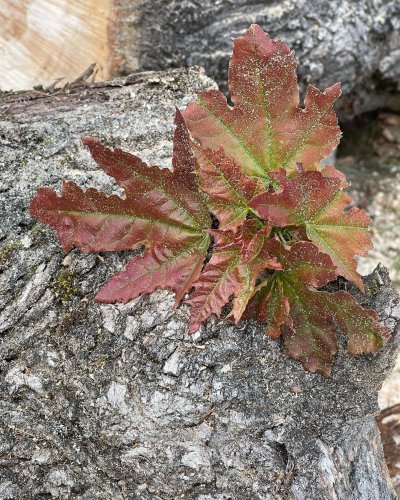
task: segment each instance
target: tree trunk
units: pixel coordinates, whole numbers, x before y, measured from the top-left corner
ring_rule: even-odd
[[[85,255],[75,250],[64,256],[53,230],[33,221],[26,209],[38,186],[59,185],[60,179],[71,179],[85,187],[91,186],[113,193],[116,185],[100,171],[80,141],[82,135],[95,135],[112,146],[121,146],[141,155],[148,163],[166,166],[170,164],[172,124],[175,104],[182,109],[197,91],[214,84],[196,69],[137,74],[123,79],[92,85],[79,82],[53,92],[25,92],[0,96],[0,183],[2,214],[0,261],[0,329],[1,335],[0,428],[0,499],[64,498],[221,500],[226,499],[331,499],[378,500],[395,499],[384,461],[379,434],[373,417],[378,413],[377,391],[393,365],[399,345],[399,298],[382,267],[365,279],[368,295],[362,296],[342,281],[364,305],[375,308],[386,325],[395,329],[392,339],[378,354],[354,358],[344,355],[343,338],[330,379],[305,372],[298,363],[285,357],[280,343],[264,337],[264,328],[253,320],[236,326],[211,319],[196,336],[187,335],[187,308],[183,306],[173,313],[173,294],[162,290],[123,305],[94,305],[94,293],[107,278],[124,264],[132,252]]]

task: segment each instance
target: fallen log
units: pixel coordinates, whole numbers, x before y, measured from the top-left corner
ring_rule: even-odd
[[[168,499],[175,498],[209,500],[229,498],[242,499],[395,499],[383,455],[379,433],[374,418],[378,412],[377,391],[391,369],[399,349],[399,297],[383,267],[364,279],[368,293],[364,296],[342,281],[363,305],[374,308],[385,324],[394,330],[391,341],[378,354],[352,358],[345,355],[343,338],[330,379],[308,373],[296,362],[286,358],[279,343],[264,336],[264,328],[256,322],[241,322],[238,327],[212,319],[194,336],[187,335],[187,307],[172,311],[173,294],[162,290],[123,305],[94,305],[94,292],[129,259],[130,252],[85,255],[73,250],[65,257],[52,230],[33,221],[26,209],[37,187],[48,184],[58,187],[62,178],[72,179],[83,187],[93,186],[111,193],[116,192],[114,183],[101,172],[79,140],[82,135],[97,136],[110,146],[120,146],[141,156],[149,163],[169,167],[174,106],[182,109],[198,90],[215,85],[196,68],[160,72],[142,73],[94,85],[79,81],[64,88],[4,94],[0,98],[0,181],[2,220],[0,238],[0,330],[1,334],[0,419],[0,498],[113,498]]]

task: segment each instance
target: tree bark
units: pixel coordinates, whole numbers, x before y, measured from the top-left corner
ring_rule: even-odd
[[[92,85],[79,81],[61,90],[9,94],[0,96],[1,193],[0,304],[1,360],[0,391],[0,498],[21,500],[34,498],[125,499],[196,499],[201,500],[246,499],[396,499],[384,461],[380,439],[374,417],[378,412],[377,391],[393,364],[399,348],[399,298],[384,269],[378,268],[365,281],[368,292],[364,297],[342,280],[336,286],[347,286],[363,305],[376,309],[384,323],[394,329],[392,340],[378,354],[354,358],[346,356],[342,337],[332,376],[328,379],[305,372],[298,363],[285,357],[280,343],[264,337],[264,328],[255,321],[241,322],[237,327],[211,318],[198,334],[187,336],[187,308],[183,306],[173,313],[173,294],[162,290],[123,305],[101,305],[92,303],[96,290],[129,259],[132,252],[85,255],[73,250],[65,257],[52,230],[35,222],[26,211],[30,200],[39,185],[58,185],[63,178],[110,192],[119,192],[109,177],[100,171],[80,141],[82,135],[95,135],[110,145],[131,150],[151,164],[170,165],[174,107],[183,108],[197,91],[215,84],[196,69],[136,74],[126,78]]]
[[[153,0],[115,0],[115,28],[113,32],[113,52],[122,63],[121,69],[126,71],[164,69],[170,67],[199,65],[205,67],[207,74],[216,80],[223,90],[227,90],[228,61],[232,50],[232,39],[244,33],[251,23],[257,23],[274,38],[281,38],[294,50],[299,63],[298,71],[302,90],[310,83],[322,89],[341,80],[344,97],[339,101],[338,108],[342,119],[351,119],[354,115],[382,108],[400,111],[400,39],[398,35],[400,11],[400,3],[396,0],[374,2],[370,0],[273,0],[266,2],[255,0]]]

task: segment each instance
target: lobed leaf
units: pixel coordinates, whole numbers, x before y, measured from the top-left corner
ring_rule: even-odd
[[[297,242],[289,251],[278,241],[270,240],[272,245],[281,256],[282,271],[278,271],[268,278],[260,285],[256,295],[250,304],[249,309],[256,312],[259,318],[269,322],[267,333],[276,338],[281,333],[284,339],[284,344],[289,356],[300,361],[307,370],[329,376],[331,370],[333,357],[337,351],[337,326],[346,335],[348,343],[348,351],[351,355],[374,352],[380,348],[389,330],[378,323],[378,318],[375,312],[362,308],[348,292],[342,291],[331,293],[316,290],[311,287],[320,286],[335,278],[335,268],[327,255],[319,252],[316,246],[308,242]]]
[[[198,278],[210,239],[204,232],[210,225],[209,213],[204,200],[204,196],[199,190],[197,177],[194,171],[195,161],[189,143],[189,136],[181,114],[178,110],[175,118],[176,128],[174,138],[173,171],[148,166],[137,157],[119,149],[112,150],[101,144],[99,140],[87,137],[83,139],[95,160],[106,173],[114,178],[125,191],[125,197],[109,196],[94,189],[83,190],[72,182],[64,182],[60,196],[51,188],[39,189],[30,206],[31,214],[39,220],[52,226],[56,229],[64,250],[69,251],[73,245],[85,252],[135,249],[144,244],[152,250],[142,257],[134,257],[125,269],[116,275],[98,294],[97,300],[105,302],[126,301],[146,292],[165,286],[175,290],[178,302],[189,289],[194,281]]]
[[[31,203],[29,212],[38,220],[55,228],[65,252],[69,252],[74,245],[85,253],[104,251],[135,249],[145,243],[149,244],[155,242],[173,242],[185,239],[201,233],[201,229],[191,224],[188,215],[177,212],[177,217],[169,213],[166,206],[148,205],[142,199],[131,196],[123,199],[116,195],[110,196],[91,188],[84,190],[72,182],[64,182],[59,197],[53,188],[40,188]]]
[[[158,288],[169,288],[176,293],[176,305],[190,289],[194,281],[199,277],[210,240],[208,235],[203,235],[202,240],[196,237],[186,239],[182,244],[172,248],[165,246],[156,246],[147,250],[143,256],[134,256],[123,269],[112,277],[101,289],[96,296],[96,301],[105,303],[120,302],[125,303],[137,297],[142,293],[149,293]]]
[[[213,314],[219,315],[223,307],[240,286],[237,270],[241,257],[241,244],[234,244],[233,239],[220,246],[215,249],[210,260],[206,265],[202,272],[198,281],[194,283],[195,289],[190,298],[186,303],[190,305],[190,320],[189,333],[194,333],[200,326],[203,321]]]
[[[328,254],[337,268],[339,273],[354,283],[363,291],[364,286],[360,277],[356,270],[356,262],[354,258],[357,255],[366,255],[372,246],[371,240],[368,230],[371,220],[364,211],[357,208],[344,211],[352,201],[350,197],[342,191],[344,184],[343,179],[337,176],[331,177],[325,177],[322,172],[306,171],[300,171],[297,176],[291,179],[286,179],[279,174],[280,189],[272,193],[265,192],[255,197],[249,204],[263,217],[275,225],[280,227],[301,225],[305,228],[308,238],[322,251]]]
[[[340,134],[336,116],[332,106],[340,94],[340,85],[336,84],[322,92],[310,85],[307,90],[304,109],[299,107],[299,94],[295,70],[297,65],[294,57],[288,46],[282,40],[271,40],[265,32],[257,25],[252,25],[245,35],[235,40],[229,71],[229,86],[234,107],[229,106],[224,95],[215,89],[199,93],[197,101],[189,105],[183,115],[192,135],[202,147],[217,151],[222,147],[226,157],[233,158],[245,174],[265,180],[269,178],[269,173],[282,167],[290,172],[294,171],[296,162],[301,162],[308,170],[319,167],[319,162],[333,150],[339,142]]]
[[[232,313],[235,323],[239,321],[254,290],[256,279],[264,269],[281,269],[281,265],[274,256],[270,255],[266,247],[268,228],[259,230],[259,223],[255,219],[246,221],[235,233],[228,231],[212,231],[217,244],[210,261],[202,272],[198,281],[194,283],[195,291],[187,302],[191,308],[191,319],[189,332],[192,333],[198,329],[201,323],[212,314],[219,315],[223,307],[233,295]],[[252,251],[250,257],[248,249],[253,243],[255,238],[261,240],[261,245],[257,245],[257,249]]]

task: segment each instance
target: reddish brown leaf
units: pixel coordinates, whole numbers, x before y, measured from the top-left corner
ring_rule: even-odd
[[[183,240],[196,234],[201,235],[201,229],[183,223],[191,221],[186,213],[181,216],[176,209],[177,217],[172,216],[161,207],[156,205],[145,205],[142,200],[131,197],[123,199],[118,196],[109,196],[94,189],[83,190],[73,182],[64,182],[62,187],[61,196],[57,195],[53,188],[40,188],[31,203],[30,208],[31,214],[41,222],[51,225],[56,229],[64,250],[68,252],[74,245],[85,253],[91,252],[134,249],[147,242],[171,242]]]
[[[207,203],[211,212],[214,214],[219,221],[219,228],[225,230],[234,229],[244,222],[248,213],[251,209],[248,204],[251,199],[265,190],[263,184],[257,179],[252,179],[242,173],[238,165],[231,159],[226,158],[222,151],[214,151],[204,149],[194,144],[192,145],[198,164],[198,172],[201,188],[208,196]]]
[[[185,120],[192,135],[203,147],[217,151],[222,147],[226,156],[233,159],[247,175],[267,179],[268,173],[282,167],[293,172],[297,161],[301,163],[308,169],[318,167],[320,161],[328,155],[339,142],[340,132],[332,106],[340,94],[340,85],[336,84],[322,92],[309,85],[305,99],[305,109],[299,108],[299,96],[296,74],[296,61],[288,46],[282,40],[271,40],[258,25],[252,25],[245,35],[235,40],[229,71],[229,85],[234,108],[228,106],[225,96],[217,90],[210,90],[200,93],[196,102],[189,104],[184,114]]]
[[[282,269],[281,263],[279,263],[275,254],[271,252],[270,241],[268,238],[271,228],[268,226],[258,231],[251,239],[244,240],[241,252],[241,261],[237,268],[239,285],[233,301],[232,313],[235,323],[238,323],[242,316],[250,299],[254,293],[256,281],[261,272],[267,269],[274,270]],[[247,221],[248,224],[254,221]]]
[[[258,276],[264,269],[281,269],[281,266],[275,257],[269,254],[266,248],[266,235],[268,235],[268,228],[259,230],[259,222],[255,220],[248,220],[234,233],[230,231],[212,231],[217,245],[209,262],[203,271],[198,281],[194,284],[195,292],[187,302],[191,307],[191,324],[189,332],[193,332],[197,330],[202,322],[212,314],[219,315],[223,306],[227,303],[230,297],[234,296],[232,312],[235,322],[239,321],[254,290],[255,283]],[[252,252],[251,258],[248,257],[248,248],[257,236],[263,244],[257,246],[257,250]]]
[[[373,311],[363,309],[349,293],[342,291],[331,293],[316,290],[310,287],[320,287],[336,277],[335,269],[329,257],[325,254],[320,253],[312,243],[306,242],[295,243],[289,251],[277,240],[269,240],[271,253],[279,254],[283,269],[268,277],[258,288],[257,293],[248,308],[256,312],[260,320],[268,321],[268,333],[274,337],[279,336],[279,328],[283,334],[285,347],[290,357],[299,360],[307,370],[321,373],[326,376],[330,374],[333,356],[337,351],[336,331],[338,326],[348,339],[348,353],[357,354],[373,352],[379,349],[389,330],[379,324],[377,316]]]
[[[249,204],[263,217],[276,226],[304,225],[308,238],[322,251],[330,255],[340,274],[356,284],[360,289],[365,290],[362,281],[356,270],[356,263],[354,259],[355,255],[366,255],[372,246],[368,228],[371,221],[365,212],[357,208],[351,208],[348,212],[343,211],[352,201],[350,197],[342,191],[343,180],[336,175],[332,177],[326,177],[320,172],[301,171],[295,178],[285,179],[279,177],[280,187],[276,192],[270,193],[266,192],[255,197]]]
[[[132,258],[124,269],[114,275],[99,292],[96,297],[96,301],[108,303],[115,302],[121,302],[125,303],[137,297],[142,293],[149,293],[158,288],[169,288],[175,292],[177,304],[190,289],[192,284],[199,277],[209,243],[209,236],[204,234],[203,239],[200,243],[198,238],[186,239],[182,245],[172,249],[166,246],[149,248],[143,256],[136,256]]]
[[[337,350],[336,339],[336,323],[347,339],[347,352],[351,355],[365,354],[375,352],[382,347],[383,343],[388,337],[390,330],[379,324],[379,318],[374,311],[363,308],[352,295],[344,291],[332,293],[311,290],[299,283],[293,289],[296,298],[290,297],[290,291],[286,289],[290,305],[290,316],[293,322],[293,328],[283,327],[286,348],[290,356],[301,361],[307,370],[319,372],[326,376],[330,375],[333,356]]]
[[[136,257],[99,292],[97,299],[104,302],[127,301],[142,293],[152,291],[157,287],[168,287],[175,290],[178,302],[198,277],[207,251],[209,236],[203,232],[210,226],[209,214],[194,171],[195,161],[189,143],[189,137],[181,114],[177,112],[174,140],[173,171],[148,166],[135,156],[119,149],[111,150],[92,138],[84,138],[83,142],[88,146],[93,157],[106,173],[114,177],[120,186],[125,189],[125,197],[109,196],[93,189],[83,190],[70,181],[63,184],[61,197],[51,188],[39,189],[30,206],[31,214],[41,221],[55,227],[65,251],[69,251],[74,245],[85,252],[134,249],[144,244],[153,250],[142,257]]]
[[[190,322],[189,333],[194,333],[200,326],[203,321],[213,314],[219,315],[223,306],[227,303],[230,297],[239,289],[240,285],[238,277],[237,266],[239,265],[241,256],[241,244],[234,245],[232,240],[232,242],[216,248],[213,253],[211,259],[204,268],[198,281],[194,284],[195,290],[187,302],[190,306]]]
[[[65,252],[74,245],[85,252],[133,249],[145,243],[165,243],[178,241],[197,234],[201,236],[202,230],[209,225],[208,213],[198,189],[194,172],[190,169],[194,164],[194,156],[184,157],[181,165],[178,160],[176,151],[174,155],[175,171],[148,166],[135,156],[118,149],[112,150],[105,147],[97,139],[83,138],[94,158],[107,174],[112,175],[125,190],[126,198],[122,199],[117,196],[108,196],[93,189],[84,191],[71,182],[63,184],[62,193],[59,198],[52,188],[43,188],[38,191],[30,206],[31,214],[39,220],[56,228]],[[187,139],[182,132],[181,120],[177,114],[178,125],[175,135],[176,148],[187,147]]]

